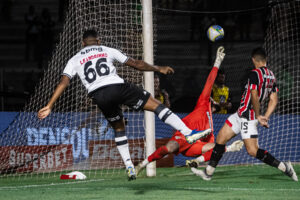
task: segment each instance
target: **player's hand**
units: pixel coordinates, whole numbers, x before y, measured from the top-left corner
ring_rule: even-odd
[[[38,111],[38,118],[41,120],[47,117],[51,112],[51,108],[48,106],[47,106],[43,108]]]
[[[174,69],[168,66],[159,66],[159,72],[163,74],[173,74],[174,73]]]
[[[225,56],[225,52],[224,54],[225,48],[222,46],[220,46],[217,50],[216,58],[215,61],[214,66],[219,68]]]
[[[244,144],[245,143],[241,140],[236,140],[238,141],[235,141],[230,145],[226,147],[226,152],[236,152],[241,150]]]
[[[264,128],[269,128],[268,120],[269,120],[267,117],[260,115],[256,117],[258,118],[257,119],[261,126],[266,127]]]

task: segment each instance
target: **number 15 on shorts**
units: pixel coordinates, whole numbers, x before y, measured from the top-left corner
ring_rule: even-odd
[[[242,139],[255,138],[259,137],[258,136],[257,125],[257,120],[253,120],[249,121],[242,121],[241,124],[241,133]]]

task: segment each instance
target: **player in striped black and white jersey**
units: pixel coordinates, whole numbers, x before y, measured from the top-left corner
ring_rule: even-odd
[[[125,82],[122,78],[117,75],[116,69],[112,62],[116,61],[125,64],[141,71],[154,71],[166,74],[174,73],[174,70],[168,66],[163,66],[151,65],[141,60],[136,60],[125,55],[118,50],[101,45],[96,30],[88,30],[83,33],[82,44],[83,48],[74,56],[69,60],[62,74],[61,80],[48,103],[45,107],[39,110],[38,115],[39,119],[43,119],[49,115],[54,104],[69,84],[71,79],[76,75],[79,76],[89,95],[98,106],[115,131],[115,142],[128,172],[128,177],[130,181],[136,178],[134,167],[130,157],[127,138],[125,132],[125,125],[122,111],[120,107],[123,104],[138,110],[142,109],[154,112],[164,122],[182,133],[191,144],[195,141],[210,134],[211,129],[203,130],[192,130],[185,125],[179,117],[153,97],[147,91],[132,84]]]
[[[195,174],[200,176],[205,180],[211,180],[212,176],[219,161],[222,157],[225,150],[225,144],[232,138],[240,133],[245,145],[245,147],[249,155],[256,158],[269,165],[277,168],[295,181],[298,181],[297,176],[290,162],[281,162],[274,157],[266,150],[259,148],[258,143],[258,134],[257,127],[258,123],[262,126],[268,128],[269,126],[268,122],[271,115],[275,109],[278,102],[277,94],[278,90],[276,83],[276,79],[272,71],[266,67],[266,54],[262,48],[255,48],[252,53],[252,60],[255,67],[249,75],[245,90],[241,99],[240,107],[236,113],[229,116],[224,125],[221,129],[217,137],[215,146],[212,153],[211,159],[208,166],[203,170],[198,170],[196,169],[192,170]],[[260,112],[260,104],[269,97],[268,108],[263,116]]]

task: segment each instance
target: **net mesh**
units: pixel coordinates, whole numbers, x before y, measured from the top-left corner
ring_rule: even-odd
[[[101,113],[88,97],[86,90],[78,77],[72,79],[70,85],[56,103],[50,116],[41,121],[37,119],[36,112],[48,102],[59,80],[67,61],[81,49],[81,40],[84,30],[93,28],[98,31],[103,45],[119,49],[129,56],[138,59],[142,59],[142,40],[141,5],[139,0],[120,0],[116,1],[102,0],[86,0],[82,1],[70,0],[68,8],[65,23],[56,49],[42,78],[25,108],[16,118],[13,122],[0,136],[0,173],[4,176],[22,174],[28,176],[36,173],[55,172],[78,169],[85,170],[93,170],[85,173],[108,174],[125,173],[119,169],[125,167],[115,145],[113,131]],[[127,132],[132,160],[136,163],[144,158],[144,137],[143,112],[134,112],[123,106],[124,116],[127,120]],[[127,81],[141,86],[143,81],[141,73],[128,67],[116,64],[119,75]]]
[[[264,47],[268,56],[268,67],[273,71],[276,78],[279,90],[279,102],[274,114],[271,116],[269,129],[259,127],[259,144],[260,148],[265,149],[281,161],[285,161],[300,162],[299,157],[300,153],[299,146],[299,105],[298,101],[299,97],[299,82],[300,58],[299,54],[300,40],[299,30],[300,26],[299,16],[300,12],[300,1],[276,1],[278,0],[270,2],[268,9],[268,20],[266,32],[264,39]],[[245,150],[232,157],[228,154],[223,161],[223,164],[232,163],[260,163],[260,161],[247,155]],[[261,105],[264,111],[267,107],[267,103]]]
[[[269,56],[268,66],[274,73],[277,78],[279,89],[279,104],[271,119],[269,129],[259,128],[259,144],[261,148],[266,149],[277,158],[284,161],[288,160],[299,162],[299,86],[299,23],[298,17],[300,9],[299,1],[272,1],[268,8],[264,9],[236,12],[215,13],[203,12],[181,12],[172,10],[155,8],[155,35],[157,39],[155,54],[156,62],[162,65],[166,64],[174,67],[176,72],[173,76],[166,78],[160,82],[169,92],[173,111],[181,112],[184,104],[184,110],[192,110],[201,91],[211,67],[215,52],[219,45],[224,45],[226,50],[226,57],[222,65],[226,72],[227,85],[232,89],[233,112],[238,108],[246,68],[252,66],[250,58],[251,49],[263,44]],[[15,120],[0,136],[0,171],[2,176],[22,174],[28,176],[38,173],[48,176],[46,172],[55,172],[60,173],[64,170],[85,169],[90,176],[94,174],[109,175],[123,172],[123,164],[118,152],[114,145],[112,129],[108,125],[101,113],[92,103],[78,78],[74,78],[68,88],[55,105],[52,115],[42,121],[37,120],[36,113],[49,99],[58,82],[62,71],[67,61],[81,48],[80,43],[83,31],[88,28],[94,28],[100,33],[102,44],[123,50],[127,54],[137,59],[142,59],[142,43],[141,6],[140,1],[126,0],[115,1],[101,0],[89,0],[79,1],[70,1],[63,31],[60,36],[60,41],[46,71],[24,111],[19,113]],[[133,112],[124,106],[125,116],[128,120],[127,131],[132,158],[135,163],[144,158],[144,136],[143,113]],[[247,164],[260,162],[250,157],[243,148],[242,152],[225,154],[219,164]],[[206,26],[213,22],[219,24],[225,29],[225,39],[218,43],[209,43],[205,34]],[[142,74],[127,67],[117,65],[118,72],[125,80],[142,85]],[[156,138],[168,138],[172,136],[173,130],[156,118]],[[249,17],[258,23],[249,27],[245,26],[238,30],[234,29],[232,19],[244,19]],[[215,134],[220,129],[228,115],[220,114],[213,115]],[[186,157],[180,156],[174,156],[174,165],[184,165]],[[250,21],[240,20],[236,23],[251,24]],[[263,27],[263,19],[267,19],[267,27]],[[265,32],[264,36],[256,34]],[[247,35],[251,27],[252,33]],[[202,19],[200,24],[196,19]]]
[[[176,9],[162,8],[160,4],[156,9],[157,25],[157,62],[174,66],[176,74],[166,79],[171,85],[165,85],[171,96],[173,111],[181,112],[185,110],[192,111],[210,70],[218,46],[223,45],[226,50],[226,56],[221,67],[225,70],[226,78],[226,84],[231,90],[233,107],[230,112],[235,112],[238,107],[244,85],[247,78],[247,72],[253,65],[250,58],[252,49],[263,45],[269,57],[268,66],[274,73],[277,79],[279,90],[279,103],[275,112],[271,117],[269,129],[259,127],[259,147],[267,150],[278,159],[285,161],[299,162],[299,83],[298,79],[299,73],[299,17],[299,1],[271,1],[268,6],[263,6],[257,9],[240,10],[220,12],[198,11],[192,11],[192,7],[177,6]],[[260,163],[260,161],[249,156],[244,148],[239,152],[225,154],[220,162],[221,165],[236,164],[245,164]],[[206,36],[207,27],[212,24],[219,24],[225,29],[225,38],[217,43],[210,43]],[[223,114],[213,114],[215,135],[216,135],[229,115]],[[170,137],[172,130],[168,129],[157,121],[157,128],[156,133],[160,133],[160,137]],[[185,160],[189,158],[180,155],[174,157],[175,165],[185,165]],[[233,140],[241,139],[240,135]],[[267,104],[261,106],[266,109]]]

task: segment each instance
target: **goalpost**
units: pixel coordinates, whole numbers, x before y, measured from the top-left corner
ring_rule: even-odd
[[[37,117],[37,111],[47,103],[59,80],[67,61],[81,49],[81,38],[85,29],[93,28],[98,31],[103,45],[119,49],[129,56],[139,60],[144,58],[148,63],[153,63],[153,38],[146,35],[152,34],[151,1],[143,1],[143,7],[140,0],[121,0],[117,1],[101,0],[85,0],[81,1],[70,0],[63,29],[56,49],[48,66],[28,103],[12,123],[0,136],[0,176],[6,176],[42,174],[47,177],[54,174],[49,172],[53,172],[59,174],[67,170],[85,170],[86,175],[92,178],[96,175],[109,175],[125,173],[123,162],[115,145],[113,131],[95,104],[88,97],[86,91],[78,77],[72,79],[70,85],[55,104],[50,116],[40,122]],[[136,112],[123,106],[124,116],[127,122],[126,131],[128,139],[131,157],[135,165],[145,158],[145,146],[147,147],[147,154],[152,153],[154,143],[154,116],[145,113],[146,123],[143,112]],[[127,81],[143,86],[143,73],[126,66],[117,65],[118,74]],[[145,84],[146,88],[153,94],[153,73],[146,73]],[[148,128],[146,132],[153,139],[145,145],[145,133],[144,125]],[[155,175],[155,165],[151,165],[150,170],[149,176]],[[146,17],[142,18],[142,12],[148,13]],[[143,31],[144,26],[147,30]]]
[[[143,47],[144,53],[144,61],[150,63],[148,64],[153,64],[153,24],[152,5],[152,1],[146,0],[142,0],[143,4],[143,35],[144,43]],[[152,154],[155,150],[155,121],[154,114],[153,112],[145,111],[145,122],[146,144],[146,156],[148,156]],[[145,82],[145,89],[151,93],[153,96],[154,94],[154,77],[153,72],[144,72]],[[156,162],[151,162],[153,163],[148,164],[146,168],[147,172],[147,176],[155,176],[156,174]]]

